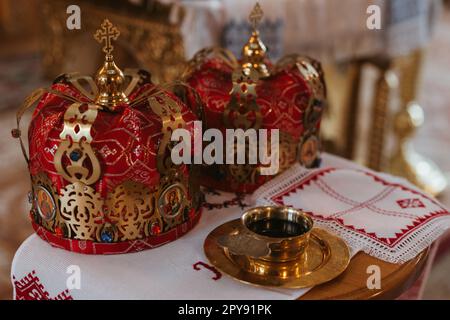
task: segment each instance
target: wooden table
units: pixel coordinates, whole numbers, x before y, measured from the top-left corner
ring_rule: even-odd
[[[362,252],[355,254],[345,272],[335,279],[327,283],[318,286],[314,288],[300,298],[301,300],[320,299],[395,299],[408,289],[417,279],[421,274],[426,264],[430,248],[428,248],[413,259],[403,264],[391,264],[368,255]],[[367,280],[370,275],[366,271],[369,265],[379,265],[381,272],[381,289],[368,289],[366,285]]]

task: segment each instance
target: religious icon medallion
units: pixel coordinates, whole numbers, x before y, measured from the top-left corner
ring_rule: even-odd
[[[320,142],[318,138],[313,135],[305,139],[305,141],[301,144],[300,149],[300,162],[306,167],[311,167],[318,157],[320,148]]]
[[[56,212],[56,205],[54,200],[51,194],[45,187],[41,186],[37,186],[35,192],[35,204],[38,212],[42,219],[46,221],[50,221],[54,219]]]
[[[158,207],[161,214],[164,218],[168,219],[172,219],[176,217],[184,210],[185,204],[186,194],[184,186],[180,184],[175,184],[170,186],[165,190],[162,193],[158,200]]]

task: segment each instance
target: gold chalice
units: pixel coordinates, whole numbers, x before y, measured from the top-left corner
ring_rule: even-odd
[[[254,274],[265,276],[273,276],[283,278],[300,276],[304,271],[304,263],[306,259],[306,251],[313,226],[313,222],[311,218],[301,210],[288,207],[281,207],[267,206],[261,207],[253,208],[245,212],[241,219],[241,228],[227,236],[221,237],[218,242],[225,250],[232,260],[239,265],[245,270]]]
[[[204,244],[205,254],[212,265],[222,272],[241,282],[257,285],[288,288],[300,288],[311,287],[335,278],[345,270],[350,260],[350,253],[348,247],[342,239],[322,229],[313,228],[313,222],[310,216],[300,210],[288,207],[267,206],[254,208],[247,210],[240,219],[236,219],[222,224],[209,233]]]

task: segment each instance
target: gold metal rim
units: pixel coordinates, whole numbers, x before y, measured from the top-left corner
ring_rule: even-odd
[[[204,248],[205,254],[211,264],[221,272],[243,283],[259,286],[297,289],[315,286],[329,281],[340,275],[347,267],[350,261],[350,253],[347,245],[341,238],[337,237],[322,229],[315,228],[312,230],[310,243],[306,251],[306,257],[304,269],[299,276],[282,278],[278,276],[267,275],[263,276],[245,271],[217,242],[218,238],[236,231],[243,227],[239,218],[228,222],[214,229],[206,238],[204,244]]]
[[[286,206],[260,206],[245,211],[240,220],[242,225],[246,228],[249,233],[256,235],[254,236],[261,239],[265,239],[269,242],[273,241],[278,242],[292,240],[304,237],[308,233],[313,229],[313,221],[310,216],[301,210]],[[270,218],[281,219],[286,221],[295,222],[299,223],[306,224],[307,230],[306,232],[301,234],[302,235],[295,236],[275,238],[271,238],[257,233],[248,228],[248,224],[253,221],[260,220],[264,218]]]

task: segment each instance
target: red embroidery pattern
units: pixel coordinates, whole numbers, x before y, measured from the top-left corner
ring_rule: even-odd
[[[54,297],[50,297],[49,293],[45,289],[39,278],[35,273],[35,270],[34,270],[18,281],[13,275],[13,279],[15,290],[15,299],[18,300],[74,300],[67,289],[60,293]]]
[[[198,263],[193,264],[193,268],[198,271],[202,270],[201,269],[200,266],[201,266],[211,271],[215,274],[212,278],[215,281],[219,280],[222,276],[222,275],[216,268],[201,261],[196,262]]]
[[[312,217],[325,221],[333,221],[342,226],[390,247],[394,247],[407,236],[429,221],[438,217],[450,215],[449,211],[440,205],[437,201],[418,191],[396,183],[389,182],[369,172],[358,170],[370,177],[387,188],[369,200],[359,203],[346,198],[326,186],[320,178],[334,172],[337,168],[323,168],[325,169],[315,171],[314,173],[306,175],[296,183],[284,190],[270,197],[271,201],[279,205],[286,205],[284,202],[284,197],[299,190],[303,190],[313,183],[331,197],[342,202],[353,206],[348,210],[332,214],[328,216],[315,212],[308,212]],[[366,231],[364,228],[359,228],[346,222],[342,216],[361,208],[365,208],[369,209],[375,213],[386,216],[396,216],[410,219],[410,222],[403,227],[392,237],[381,237],[374,233]],[[409,208],[425,208],[424,200],[436,206],[436,210],[424,213],[420,216],[403,212],[382,209],[375,206],[376,202],[382,199],[390,192],[389,188],[398,188],[421,198],[410,198],[397,201],[400,206],[404,205]]]
[[[235,197],[229,200],[226,200],[222,202],[218,203],[213,203],[206,201],[205,200],[202,206],[207,209],[209,210],[216,209],[221,209],[235,206],[239,206],[242,210],[243,209],[249,205],[245,203],[244,202],[245,195],[240,193],[235,193]],[[221,195],[222,193],[212,188],[204,188],[203,190],[205,194],[217,195]]]
[[[424,208],[426,207],[423,202],[419,199],[418,198],[414,198],[412,199],[405,199],[397,200],[397,204],[403,209],[412,208]]]

